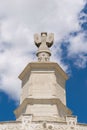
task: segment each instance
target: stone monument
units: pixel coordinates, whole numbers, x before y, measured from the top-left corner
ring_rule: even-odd
[[[40,34],[42,35],[40,36],[37,34],[34,35],[34,40],[37,47],[39,48],[37,54],[36,54],[38,58],[38,61],[43,62],[49,61],[50,59],[51,53],[49,49],[49,47],[51,47],[53,43],[54,38],[54,34],[52,33],[50,33],[47,37],[47,33],[45,32]]]
[[[19,79],[22,81],[21,90],[20,104],[18,108],[15,110],[16,120],[17,121],[13,121],[0,123],[0,130],[42,130],[40,129],[47,130],[87,130],[87,125],[85,124],[81,124],[77,122],[77,117],[72,115],[72,113],[70,109],[66,107],[66,97],[65,84],[68,77],[67,75],[58,64],[54,62],[50,62],[50,59],[51,53],[49,49],[53,44],[54,40],[54,36],[53,33],[47,34],[46,32],[42,32],[41,35],[37,34],[34,35],[34,41],[36,45],[38,48],[36,55],[38,57],[38,61],[36,62],[32,62],[28,64],[19,76]]]

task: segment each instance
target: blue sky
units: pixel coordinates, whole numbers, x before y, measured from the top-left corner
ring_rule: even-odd
[[[57,0],[49,1],[51,0],[37,0],[39,1],[31,0],[10,0],[4,1],[6,0],[0,0],[0,121],[15,120],[15,116],[13,113],[14,109],[16,109],[19,104],[21,89],[21,83],[18,76],[27,64],[32,61],[37,61],[35,54],[37,50],[35,46],[33,37],[34,33],[39,33],[45,31],[54,33],[55,39],[53,47],[51,48],[52,54],[51,60],[57,62],[64,70],[69,75],[69,79],[66,84],[66,94],[67,106],[72,110],[73,114],[78,116],[78,121],[83,123],[87,123],[87,86],[87,0],[72,0],[74,1],[66,0],[61,0],[60,2]]]

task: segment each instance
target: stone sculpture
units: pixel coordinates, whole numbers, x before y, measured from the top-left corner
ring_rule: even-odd
[[[42,32],[41,35],[41,37],[39,34],[35,34],[34,37],[34,41],[36,45],[38,48],[37,54],[36,54],[38,58],[38,61],[41,62],[45,62],[50,60],[51,53],[49,49],[53,44],[54,39],[54,35],[55,34],[51,33],[47,35],[47,33],[46,32]]]

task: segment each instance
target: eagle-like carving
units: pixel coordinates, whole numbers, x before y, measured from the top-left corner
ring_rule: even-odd
[[[34,41],[35,43],[38,48],[40,47],[41,43],[43,43],[42,39],[44,36],[44,40],[47,46],[50,47],[53,45],[54,38],[54,34],[52,33],[51,33],[47,35],[47,33],[43,33],[45,32],[41,33],[41,35],[40,35],[36,33],[34,36]]]

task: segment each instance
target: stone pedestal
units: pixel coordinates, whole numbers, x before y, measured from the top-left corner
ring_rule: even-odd
[[[20,115],[23,114],[29,114],[33,115],[33,119],[36,120],[46,120],[50,121],[51,120],[55,120],[59,121],[64,120],[66,115],[70,115],[71,113],[71,112],[66,106],[66,100],[65,87],[65,83],[68,77],[67,76],[64,71],[60,68],[58,64],[53,62],[49,62],[43,63],[45,62],[38,63],[40,62],[35,62],[27,65],[27,66],[24,70],[20,75],[19,77],[22,81],[22,91],[20,104],[19,108],[15,111],[15,113],[18,119],[20,119]]]

